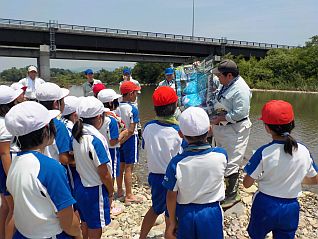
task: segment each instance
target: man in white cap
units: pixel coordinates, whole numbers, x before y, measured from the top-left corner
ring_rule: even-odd
[[[59,161],[65,165],[73,161],[73,156],[69,154],[72,150],[71,145],[71,140],[69,136],[69,132],[64,123],[59,120],[58,118],[54,118],[53,120],[56,130],[56,134],[55,139],[52,145],[47,146],[45,153],[46,155]],[[47,82],[40,85],[36,91],[36,99],[49,110],[60,110],[60,112],[63,112],[65,106],[64,99],[69,93],[69,89],[61,88],[57,85],[53,83]]]
[[[30,100],[34,100],[36,99],[36,95],[35,92],[39,85],[46,82],[44,80],[38,77],[38,72],[37,67],[36,67],[32,65],[28,67],[28,70],[27,77],[20,80],[19,83],[27,87],[25,93],[25,97]]]

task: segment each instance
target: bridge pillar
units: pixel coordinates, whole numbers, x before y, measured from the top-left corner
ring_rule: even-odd
[[[50,81],[50,47],[47,45],[40,45],[40,54],[38,59],[37,60],[39,72],[39,76],[46,81]]]

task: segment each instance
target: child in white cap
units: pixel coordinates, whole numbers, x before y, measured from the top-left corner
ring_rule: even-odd
[[[61,112],[57,111],[49,111],[41,105],[32,101],[26,101],[15,106],[5,115],[5,124],[9,132],[17,138],[17,143],[21,150],[13,161],[9,170],[7,180],[7,186],[14,199],[14,217],[17,230],[13,238],[57,238],[70,239],[74,236],[81,236],[79,220],[75,215],[72,206],[75,202],[71,194],[67,180],[65,169],[60,163],[53,159],[48,157],[43,154],[44,149],[53,139],[55,129],[52,120]]]
[[[167,206],[169,214],[169,220],[170,224],[166,233],[167,238],[175,238],[175,231],[177,227],[177,239],[201,239],[210,238],[223,239],[223,220],[222,209],[219,202],[225,198],[224,185],[224,175],[227,163],[227,155],[225,150],[221,148],[213,148],[208,144],[207,139],[208,132],[211,128],[209,118],[207,114],[202,108],[194,107],[189,107],[179,116],[180,133],[188,143],[182,154],[177,155],[170,161],[164,178],[163,185],[168,190],[167,197]]]
[[[19,150],[19,149],[15,143],[14,138],[6,128],[4,118],[8,111],[15,105],[19,102],[18,100],[23,94],[23,90],[19,89],[15,90],[5,85],[1,85],[0,88],[0,158],[0,192],[1,196],[0,217],[0,238],[12,238],[13,234],[14,227],[13,214],[13,198],[8,192],[6,188],[6,176],[9,170],[10,164],[11,166],[11,161]]]
[[[242,184],[247,188],[251,186],[257,180],[259,190],[255,193],[251,211],[251,216],[248,228],[249,236],[253,239],[265,238],[268,233],[272,232],[274,238],[283,238],[290,239],[295,238],[295,234],[298,226],[300,205],[299,204],[297,198],[301,193],[301,184],[304,179],[304,183],[318,184],[318,168],[314,162],[309,151],[306,146],[298,142],[291,136],[291,132],[295,126],[293,109],[290,103],[280,100],[273,100],[266,103],[262,110],[262,115],[260,119],[263,121],[267,133],[271,135],[273,141],[259,148],[253,155],[243,170],[247,173]]]
[[[180,152],[182,141],[182,139],[179,135],[179,127],[178,122],[174,116],[177,106],[178,98],[174,89],[168,86],[159,86],[154,92],[152,97],[155,111],[157,116],[155,120],[147,122],[143,131],[143,147],[146,151],[149,174],[148,178],[148,182],[151,187],[152,205],[144,217],[140,234],[140,239],[146,239],[147,235],[151,229],[159,215],[167,211],[166,204],[166,199],[167,189],[162,184],[167,167],[172,157],[176,156]],[[166,212],[166,227],[168,224],[168,218]]]
[[[103,103],[106,108],[111,109],[106,114],[105,122],[100,130],[101,133],[106,136],[108,143],[109,147],[109,151],[112,159],[113,185],[115,180],[119,177],[120,171],[120,143],[127,135],[127,131],[124,123],[121,119],[115,112],[119,105],[118,99],[122,96],[116,93],[113,89],[104,89],[99,92],[97,96],[99,100]],[[117,215],[121,213],[122,209],[118,207],[113,206],[111,211],[112,215]]]
[[[113,192],[111,163],[111,159],[106,139],[99,131],[103,124],[104,120],[104,115],[105,109],[103,104],[95,97],[87,97],[81,99],[77,109],[79,119],[74,125],[72,130],[74,155],[76,164],[76,169],[80,177],[80,184],[76,184],[75,191],[75,197],[77,201],[77,205],[81,214],[81,219],[86,222],[88,229],[88,238],[100,238],[102,234],[102,228],[110,223],[110,208],[113,198]]]
[[[52,145],[49,145],[46,149],[45,154],[48,156],[60,161],[63,165],[67,165],[73,161],[73,156],[69,153],[72,151],[71,144],[71,140],[67,129],[65,125],[56,117],[53,121],[56,128],[56,136],[54,140]],[[57,85],[53,83],[47,82],[38,86],[36,93],[36,97],[39,103],[46,107],[49,110],[58,110],[63,112],[65,106],[64,99],[69,93],[69,89],[61,88]]]

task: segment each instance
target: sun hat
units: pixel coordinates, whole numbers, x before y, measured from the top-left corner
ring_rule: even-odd
[[[92,88],[94,95],[97,95],[101,90],[106,89],[105,85],[102,83],[98,83],[94,85],[93,86]]]
[[[130,75],[131,74],[131,70],[128,68],[124,68],[123,71],[123,75],[128,74]]]
[[[26,91],[27,87],[28,86],[25,86],[18,82],[16,82],[12,84],[11,85],[10,87],[15,90],[22,89],[24,91]]]
[[[80,102],[80,99],[78,97],[74,96],[67,96],[64,98],[65,108],[64,106],[64,111],[62,113],[63,116],[71,114],[75,112],[76,112],[76,110]]]
[[[118,94],[112,89],[104,89],[102,90],[98,93],[97,98],[103,103],[112,102],[112,101],[121,97],[123,96],[119,94]]]
[[[259,120],[262,120],[265,124],[278,125],[282,125],[291,123],[294,119],[294,114],[293,109],[291,104],[285,101],[281,100],[271,100],[264,105],[262,109],[262,114]]]
[[[50,101],[59,100],[65,97],[69,94],[69,90],[64,88],[60,88],[57,84],[49,82],[45,82],[45,83],[39,85],[37,89],[36,90],[36,99],[39,101]]]
[[[175,90],[168,86],[159,86],[154,92],[152,97],[154,106],[162,106],[171,104],[177,102],[178,98],[178,97],[176,94]]]
[[[22,136],[28,134],[32,132],[40,129],[47,125],[52,119],[56,117],[60,114],[60,110],[48,110],[40,104],[34,101],[26,101],[13,106],[5,116],[5,125],[8,131],[14,136]]]
[[[85,75],[94,74],[92,69],[86,69],[84,72]]]
[[[139,86],[138,86],[134,83],[130,81],[125,81],[121,84],[120,89],[121,94],[123,94],[123,95],[133,91],[138,91],[142,88]]]
[[[165,71],[165,75],[170,75],[174,74],[174,72],[173,68],[166,68]]]
[[[32,65],[28,67],[28,72],[32,72],[33,71],[38,72],[37,67],[36,67]]]
[[[96,98],[92,96],[90,96],[80,99],[80,102],[77,108],[77,113],[79,118],[92,118],[102,114],[109,111],[109,109],[104,107],[103,103],[99,100]]]
[[[209,118],[207,114],[202,108],[196,107],[190,107],[181,113],[181,114],[179,118],[179,123],[180,129],[183,135],[188,136],[199,136],[204,134],[208,132],[210,127],[210,122]]]
[[[0,104],[7,104],[13,101],[17,98],[23,93],[23,90],[21,89],[14,90],[14,89],[8,86],[4,85],[0,85]]]
[[[220,62],[218,66],[212,69],[212,73],[214,74],[231,73],[236,73],[238,72],[238,68],[236,63],[234,61],[230,60],[226,59],[228,60],[222,60],[224,61]]]

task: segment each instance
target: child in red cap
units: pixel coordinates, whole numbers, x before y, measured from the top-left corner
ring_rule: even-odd
[[[178,154],[181,148],[182,140],[178,133],[179,127],[178,123],[174,116],[175,110],[176,112],[178,98],[175,91],[170,86],[161,86],[155,90],[152,97],[155,111],[157,116],[155,120],[149,121],[145,126],[143,132],[143,147],[146,151],[149,174],[148,179],[149,184],[151,187],[152,201],[152,205],[146,214],[143,221],[140,234],[140,239],[145,239],[155,222],[158,216],[164,212],[167,212],[166,203],[166,197],[167,191],[162,184],[167,167],[172,157]],[[168,222],[167,217],[165,222]]]
[[[248,228],[249,236],[253,239],[265,238],[268,233],[272,232],[274,238],[294,238],[298,226],[299,218],[299,205],[297,198],[301,193],[301,183],[318,184],[317,168],[306,146],[297,142],[290,134],[295,126],[292,106],[287,102],[280,100],[273,100],[266,103],[262,110],[262,115],[260,119],[264,122],[266,132],[272,136],[272,142],[261,147],[256,151],[247,164],[244,169],[247,174],[244,179],[243,184],[245,188],[251,187],[256,179],[258,183],[259,190],[254,196],[253,206],[252,204],[250,222]]]
[[[141,199],[132,194],[132,175],[134,164],[138,162],[138,143],[139,145],[138,137],[137,124],[140,122],[138,109],[130,102],[136,101],[137,93],[141,88],[132,82],[130,81],[124,81],[120,87],[120,91],[122,95],[122,101],[117,109],[117,112],[124,122],[128,130],[127,136],[122,141],[120,149],[120,174],[117,180],[118,193],[118,197],[122,197],[123,193],[122,182],[124,177],[126,192],[125,202],[128,204],[134,202],[141,202]]]
[[[97,98],[98,93],[102,90],[107,88],[105,86],[103,83],[99,83],[94,85],[93,84],[92,90],[95,97]]]

